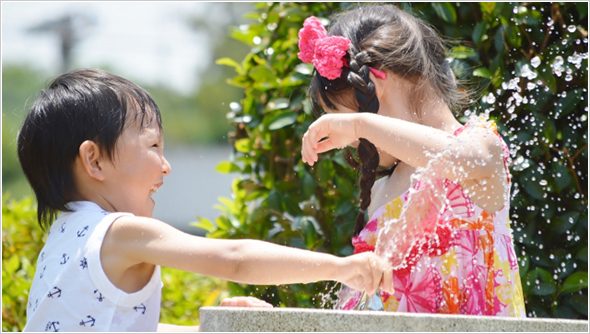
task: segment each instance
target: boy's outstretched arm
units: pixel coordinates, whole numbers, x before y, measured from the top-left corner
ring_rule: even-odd
[[[212,239],[190,235],[156,219],[132,216],[122,216],[115,221],[106,234],[101,253],[101,261],[110,280],[126,280],[125,273],[131,268],[147,264],[160,265],[243,283],[264,285],[306,283],[327,280],[338,281],[352,288],[373,294],[380,285],[383,290],[393,293],[393,284],[389,265],[372,253],[363,253],[347,257],[339,257],[324,253],[283,246],[259,240],[236,240]]]

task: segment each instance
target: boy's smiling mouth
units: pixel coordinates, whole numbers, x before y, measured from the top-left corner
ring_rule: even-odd
[[[157,184],[159,185],[155,185],[150,188],[150,195],[157,193],[159,188],[162,184]]]

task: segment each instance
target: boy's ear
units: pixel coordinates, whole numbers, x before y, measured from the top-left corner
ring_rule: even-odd
[[[101,151],[99,146],[94,142],[90,140],[86,140],[80,145],[79,150],[79,157],[82,165],[87,174],[91,177],[99,181],[103,181],[105,177],[103,166],[103,157],[101,157]]]

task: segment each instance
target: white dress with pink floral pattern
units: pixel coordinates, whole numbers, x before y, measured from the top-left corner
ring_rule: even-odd
[[[526,317],[517,258],[515,253],[509,217],[510,196],[506,196],[505,206],[494,214],[489,213],[476,205],[465,195],[461,186],[445,178],[444,183],[449,205],[460,207],[456,212],[462,213],[453,215],[437,225],[436,238],[437,242],[414,246],[405,260],[406,268],[395,270],[393,274],[395,290],[393,296],[381,291],[381,296],[385,311],[461,314]],[[407,201],[409,189],[401,195],[375,211],[366,226],[359,235],[353,238],[355,253],[366,251],[374,251],[379,229],[383,228],[386,221],[399,218],[403,208]],[[343,309],[352,309],[357,303],[361,294],[358,292],[343,305]],[[509,152],[506,144],[502,141],[508,184],[510,184],[510,175],[508,169]],[[469,121],[455,132],[456,136],[470,126],[482,126],[483,123]],[[501,140],[494,123],[488,121],[484,126],[492,128]],[[419,181],[414,187],[420,186]]]

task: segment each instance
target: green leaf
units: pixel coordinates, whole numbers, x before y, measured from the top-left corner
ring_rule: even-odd
[[[535,295],[542,296],[549,295],[555,293],[557,289],[556,283],[551,274],[546,270],[539,267],[527,273],[525,277],[527,282],[529,282],[531,286],[529,292]]]
[[[561,111],[560,118],[570,113],[580,101],[583,91],[582,87],[568,92],[567,93],[566,97],[562,97],[559,101],[558,99],[557,109]]]
[[[520,47],[522,40],[520,33],[517,27],[510,25],[506,28],[505,32],[505,36],[508,43],[512,46],[516,48]]]
[[[283,202],[281,194],[277,191],[273,189],[269,193],[269,195],[267,199],[267,203],[269,208],[278,212],[283,212]]]
[[[587,263],[588,261],[588,248],[587,246],[583,248],[578,252],[576,258]]]
[[[289,100],[286,98],[279,98],[271,100],[268,104],[267,102],[266,109],[269,110],[278,110],[285,109],[289,107]]]
[[[480,8],[483,13],[491,14],[493,12],[496,5],[496,3],[494,2],[481,2],[480,4]]]
[[[277,115],[270,123],[268,127],[269,130],[274,131],[293,124],[297,121],[297,114],[293,112],[285,112],[287,113],[282,113]]]
[[[252,149],[252,140],[249,139],[251,138],[243,138],[236,140],[236,141],[234,145],[237,151],[245,153],[249,153]]]
[[[241,168],[235,164],[229,161],[223,161],[218,164],[215,169],[218,172],[227,174],[230,173],[237,172],[241,171]]]
[[[196,222],[189,224],[192,226],[194,226],[205,230],[210,233],[216,230],[217,228],[215,224],[209,220],[205,218],[198,218],[200,219]]]
[[[458,46],[456,47],[455,47],[451,50],[450,55],[452,58],[459,59],[465,59],[474,57],[478,56],[478,54],[476,50],[472,48],[465,46]]]
[[[587,15],[588,11],[588,3],[586,2],[575,2],[579,16],[579,20],[580,20],[584,19]]]
[[[477,24],[474,29],[472,35],[472,39],[477,46],[478,46],[483,42],[486,37],[486,33],[489,26],[487,22],[483,21]]]
[[[496,31],[494,42],[494,44],[496,51],[500,54],[504,54],[506,50],[505,43],[505,31],[506,27],[504,25],[500,25]]]
[[[304,198],[309,198],[314,193],[317,186],[311,174],[310,175],[307,171],[305,172],[301,182],[302,184],[302,190]]]
[[[273,82],[276,83],[276,77],[274,73],[267,67],[263,65],[258,65],[249,70],[249,76],[254,80],[259,83],[269,83]]]
[[[570,296],[566,299],[566,303],[568,304],[578,312],[587,318],[588,314],[588,296],[586,295],[580,295],[576,294],[571,296]]]
[[[473,76],[476,76],[484,78],[489,79],[491,80],[493,76],[491,72],[486,68],[482,67],[478,68],[473,71]]]
[[[588,287],[588,271],[578,271],[568,277],[564,282],[562,288],[562,293],[572,293]]]
[[[451,4],[446,2],[435,2],[431,4],[435,11],[438,16],[448,23],[456,23],[457,16],[455,10]]]
[[[234,67],[238,74],[244,74],[243,68],[240,66],[241,65],[232,59],[230,58],[225,57],[227,58],[221,58],[216,61],[216,64],[220,65],[231,66],[229,67]]]
[[[537,179],[533,182],[531,177],[527,177],[525,178],[521,178],[520,182],[523,185],[526,192],[533,197],[539,200],[544,200],[543,196],[545,192],[545,191],[541,185],[539,185],[539,180]],[[526,174],[530,175],[532,174],[528,173]]]

